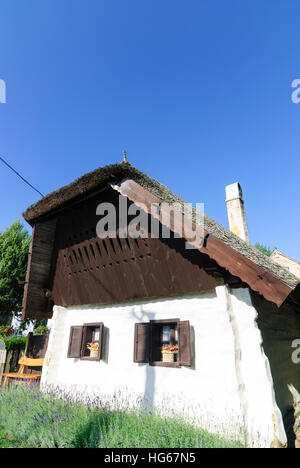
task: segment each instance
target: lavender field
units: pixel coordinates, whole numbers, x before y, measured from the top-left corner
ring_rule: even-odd
[[[75,396],[71,397],[57,389],[44,389],[42,393],[36,386],[14,386],[0,392],[0,447],[16,447],[83,448],[240,448],[241,444],[236,441],[229,441],[188,424],[178,417],[167,418],[145,409],[124,409],[124,400],[120,409],[116,409],[116,401],[102,403],[100,398],[88,398],[84,404]]]

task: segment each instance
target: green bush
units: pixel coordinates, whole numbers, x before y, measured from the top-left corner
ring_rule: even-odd
[[[66,395],[64,397],[59,389],[42,392],[35,387],[13,386],[8,390],[2,391],[0,395],[0,420],[6,434],[23,447],[76,448],[194,448],[198,447],[209,448],[238,448],[242,445],[236,441],[228,441],[189,424],[179,418],[164,418],[150,411],[117,410],[108,404],[102,406],[100,398],[83,403],[76,402]]]
[[[7,351],[14,349],[24,350],[26,345],[27,338],[25,337],[13,337],[11,338],[2,338],[3,342],[4,340],[5,346]]]
[[[34,331],[34,335],[46,335],[50,333],[50,331],[46,325],[45,324],[41,324],[37,326]]]

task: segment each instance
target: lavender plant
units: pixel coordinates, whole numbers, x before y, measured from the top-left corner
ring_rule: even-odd
[[[83,404],[81,394],[69,394],[59,388],[44,388],[42,393],[36,386],[19,386],[10,387],[0,393],[0,425],[10,437],[17,441],[20,446],[33,447],[65,448],[69,447],[84,448],[142,448],[185,448],[208,447],[212,448],[241,447],[240,443],[236,441],[229,441],[216,436],[187,423],[179,417],[163,417],[152,410],[139,407],[133,408],[130,401],[126,407],[126,401],[121,403],[119,410],[113,395],[110,400],[104,400],[96,396],[86,398]]]

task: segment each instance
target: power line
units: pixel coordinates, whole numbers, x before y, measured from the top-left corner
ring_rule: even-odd
[[[0,156],[0,160],[9,168],[20,178],[28,185],[40,195],[43,197],[45,196],[37,189],[31,184],[23,177],[9,164]]]

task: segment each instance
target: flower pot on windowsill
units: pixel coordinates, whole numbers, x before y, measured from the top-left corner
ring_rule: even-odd
[[[167,362],[170,363],[174,362],[174,353],[163,353],[162,352],[163,362]]]
[[[98,356],[98,350],[90,350],[90,357],[93,358],[97,358]]]

